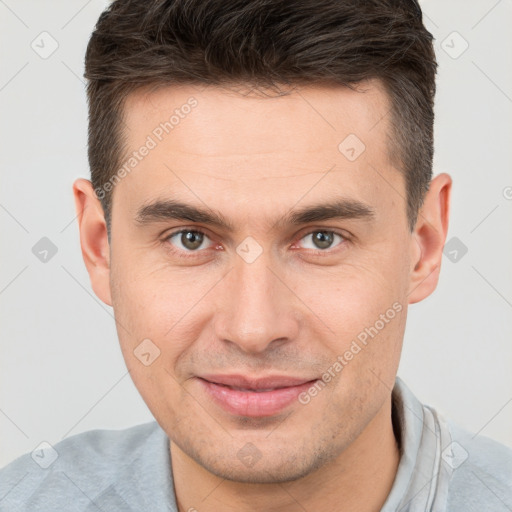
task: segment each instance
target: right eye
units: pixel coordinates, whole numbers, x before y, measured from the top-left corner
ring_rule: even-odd
[[[206,234],[198,230],[186,229],[181,229],[183,230],[176,231],[167,236],[163,241],[169,241],[171,245],[178,248],[180,251],[189,252],[197,252],[201,249],[205,249],[204,245],[207,245],[205,240],[209,240]]]

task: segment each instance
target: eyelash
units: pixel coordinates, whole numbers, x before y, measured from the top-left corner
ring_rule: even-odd
[[[208,238],[210,238],[207,233],[199,229],[193,228],[182,228],[165,235],[162,241],[173,254],[179,253],[181,257],[190,258],[198,257],[196,256],[207,249],[191,251],[186,251],[175,247],[170,243],[170,239],[176,235],[188,232],[192,232],[201,234]],[[319,232],[325,232],[337,235],[342,238],[342,241],[333,248],[312,250],[313,249],[305,249],[310,253],[321,256],[329,256],[341,249],[347,243],[350,241],[350,237],[345,234],[338,231],[320,228],[316,228],[307,232],[300,236],[299,241],[303,239],[307,236]]]

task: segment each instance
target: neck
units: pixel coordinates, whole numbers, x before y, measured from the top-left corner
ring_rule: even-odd
[[[250,484],[225,480],[214,475],[198,464],[171,442],[171,457],[175,491],[179,512],[197,511],[202,512],[235,512],[241,512],[258,510],[290,512],[300,509],[307,510],[336,510],[342,512],[375,512],[380,511],[392,487],[400,459],[398,444],[394,434],[391,416],[391,396],[383,407],[362,432],[336,459],[303,478],[285,483],[267,484]]]

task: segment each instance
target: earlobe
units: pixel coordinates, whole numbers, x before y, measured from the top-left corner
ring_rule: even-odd
[[[448,230],[452,179],[448,174],[442,173],[434,178],[431,182],[422,207],[420,210],[411,241],[411,267],[410,282],[408,298],[410,305],[424,299],[434,291],[438,283],[444,246]]]
[[[92,287],[98,298],[108,305],[112,306],[110,287],[110,250],[104,213],[100,202],[95,193],[90,181],[80,178],[73,183],[73,191],[79,229],[82,255],[89,275]]]

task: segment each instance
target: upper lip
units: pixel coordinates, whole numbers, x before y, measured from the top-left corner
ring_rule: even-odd
[[[297,386],[317,379],[309,379],[305,378],[280,375],[276,375],[263,377],[250,377],[239,375],[203,375],[198,377],[213,383],[239,388],[259,390],[260,389],[271,389]]]

